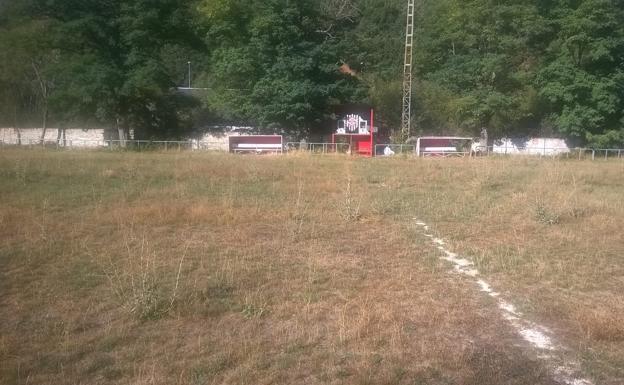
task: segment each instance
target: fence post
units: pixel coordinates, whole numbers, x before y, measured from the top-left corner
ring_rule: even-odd
[[[596,150],[592,149],[592,160],[595,160],[595,151]]]

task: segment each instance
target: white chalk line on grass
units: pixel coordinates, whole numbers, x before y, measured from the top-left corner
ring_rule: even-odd
[[[552,368],[555,381],[568,385],[594,385],[590,380],[576,376],[578,363],[553,364],[556,359],[554,353],[567,350],[555,341],[550,330],[525,318],[523,314],[517,310],[513,304],[504,300],[498,292],[494,291],[490,284],[483,279],[471,260],[464,258],[446,249],[444,240],[430,233],[430,226],[414,217],[416,225],[423,229],[423,235],[432,240],[432,244],[444,254],[440,258],[453,264],[454,270],[458,273],[468,276],[476,283],[480,290],[495,299],[501,314],[523,339],[538,351],[538,357],[543,360]]]

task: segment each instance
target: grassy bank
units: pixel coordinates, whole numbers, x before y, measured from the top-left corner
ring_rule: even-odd
[[[619,384],[624,377],[624,328],[623,275],[624,162],[588,162],[527,159],[392,160],[290,155],[281,157],[230,156],[225,154],[64,152],[9,150],[0,152],[0,382],[10,384],[96,384],[100,383],[205,384],[343,383],[348,384],[553,384],[548,371],[499,315],[495,306],[469,283],[454,274],[412,224],[414,216],[427,221],[454,249],[472,257],[482,272],[525,313],[551,328],[572,349],[569,353],[598,384]]]

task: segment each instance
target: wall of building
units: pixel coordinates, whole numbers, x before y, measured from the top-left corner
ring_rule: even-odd
[[[227,133],[219,134],[221,133],[205,133],[193,139],[193,149],[200,149],[229,151],[228,137]]]
[[[217,129],[213,129],[196,135],[193,141],[193,149],[203,149],[212,150],[229,151],[229,143],[228,136],[234,136],[249,135],[251,128],[245,127],[228,126]]]
[[[520,139],[507,138],[505,139],[495,140],[493,143],[493,152],[500,154],[536,155],[553,155],[565,153],[569,153],[570,150],[564,139],[550,138],[542,138]]]

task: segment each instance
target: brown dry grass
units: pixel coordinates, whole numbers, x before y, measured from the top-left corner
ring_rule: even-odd
[[[0,225],[0,384],[92,384],[107,383],[158,384],[272,384],[276,383],[405,384],[553,384],[545,368],[508,327],[488,301],[469,283],[452,275],[412,225],[414,215],[426,220],[458,250],[464,250],[478,261],[479,267],[528,313],[559,332],[598,383],[615,384],[624,378],[622,340],[622,236],[622,179],[624,164],[501,159],[473,160],[372,160],[337,157],[239,157],[215,154],[64,153],[10,150],[0,152],[1,194]]]

